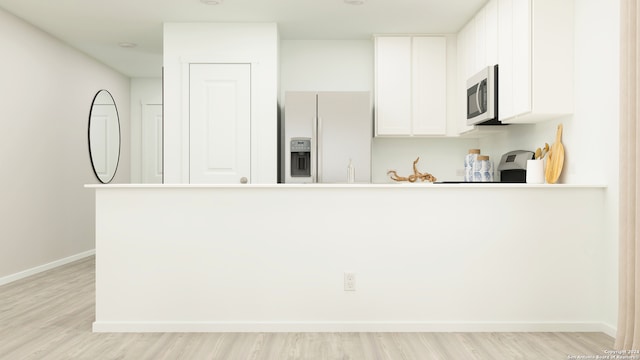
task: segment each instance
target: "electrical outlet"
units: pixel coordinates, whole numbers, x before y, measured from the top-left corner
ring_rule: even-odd
[[[344,275],[344,291],[355,291],[355,273],[345,272]]]

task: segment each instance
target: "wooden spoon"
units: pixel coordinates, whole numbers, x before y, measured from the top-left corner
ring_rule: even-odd
[[[551,148],[546,166],[545,173],[545,178],[548,184],[552,184],[556,183],[562,171],[564,160],[564,147],[561,141],[562,132],[563,128],[562,124],[559,124],[557,129],[556,140]]]
[[[538,148],[535,150],[535,154],[534,159],[540,159],[542,152],[543,151],[539,148]]]
[[[541,157],[540,155],[540,160],[541,160],[545,157],[548,152],[549,152],[550,148],[548,144],[549,143],[545,143],[545,147],[542,150]]]

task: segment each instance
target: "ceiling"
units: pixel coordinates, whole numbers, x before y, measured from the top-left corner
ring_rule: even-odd
[[[220,5],[205,5],[199,0],[8,0],[0,0],[0,7],[49,33],[76,48],[130,77],[160,77],[162,62],[162,23],[167,22],[277,22],[281,39],[370,39],[372,34],[407,33],[455,33],[483,6],[486,0],[368,0],[362,5],[350,5],[341,0],[226,0]],[[123,48],[119,46],[122,41],[138,44],[133,48]]]

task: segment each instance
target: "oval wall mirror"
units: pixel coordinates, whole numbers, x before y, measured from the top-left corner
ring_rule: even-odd
[[[90,157],[94,173],[101,183],[109,183],[115,175],[118,166],[120,151],[120,127],[119,118],[115,102],[111,94],[106,90],[100,90],[95,96],[92,103],[89,116],[88,135]]]

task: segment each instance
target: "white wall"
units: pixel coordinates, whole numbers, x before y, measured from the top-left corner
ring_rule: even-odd
[[[282,40],[280,44],[280,69],[281,73],[280,80],[281,99],[284,99],[284,92],[292,91],[373,91],[373,67],[374,61],[373,40]]]
[[[252,63],[252,81],[251,178],[253,183],[276,183],[277,175],[277,119],[278,77],[278,37],[276,25],[271,23],[165,23],[164,28],[164,177],[165,183],[188,183],[189,175],[189,167],[188,74],[189,63]]]
[[[95,246],[94,193],[82,187],[85,183],[98,183],[92,171],[88,150],[88,118],[92,99],[100,89],[108,89],[115,99],[121,123],[122,144],[120,161],[114,183],[129,182],[129,79],[73,49],[47,34],[0,9],[0,41],[2,45],[0,95],[2,99],[0,129],[0,217],[0,283],[15,279],[21,272],[92,250]]]
[[[396,170],[399,176],[407,176],[413,173],[413,161],[420,156],[417,166],[421,173],[427,172],[433,175],[440,181],[463,181],[464,158],[469,149],[478,147],[478,139],[452,138],[432,139],[410,138],[374,138],[372,149],[372,183],[394,183],[387,174],[388,170]]]
[[[150,104],[162,104],[162,78],[133,78],[131,81],[131,183],[142,183],[142,126],[143,106]]]
[[[619,157],[620,79],[620,2],[604,0],[575,1],[576,21],[576,66],[575,71],[576,81],[575,88],[576,94],[574,122],[574,128],[579,129],[574,137],[581,140],[573,152],[576,158],[579,153],[581,160],[574,172],[586,181],[594,172],[597,179],[608,185],[604,206],[607,226],[602,251],[602,260],[605,265],[603,274],[602,297],[605,323],[615,327],[617,323],[618,296],[618,235]],[[574,177],[570,169],[568,181]]]

